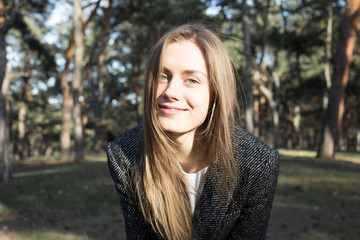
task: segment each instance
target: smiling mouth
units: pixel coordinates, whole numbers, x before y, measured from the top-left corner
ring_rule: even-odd
[[[180,113],[185,112],[188,110],[186,109],[178,108],[170,106],[163,105],[159,105],[159,108],[162,113],[169,115],[177,114]]]

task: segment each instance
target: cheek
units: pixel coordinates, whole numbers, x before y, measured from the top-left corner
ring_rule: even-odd
[[[158,99],[162,94],[165,89],[165,86],[162,84],[158,84],[156,88],[156,99]]]
[[[210,95],[209,91],[205,90],[201,92],[192,96],[192,103],[198,107],[198,109],[201,109],[202,111],[207,113],[209,108],[210,102]]]
[[[157,86],[156,91],[156,96],[155,94],[156,98],[157,99],[161,96],[162,92],[162,90],[160,86]]]

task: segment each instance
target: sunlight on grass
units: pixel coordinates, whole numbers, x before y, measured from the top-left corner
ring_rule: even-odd
[[[124,223],[118,197],[106,163],[106,154],[92,154],[86,155],[84,163],[53,161],[55,160],[21,161],[14,165],[13,178],[6,184],[0,182],[0,239],[23,240],[51,240],[55,239],[76,240],[125,239]]]
[[[316,157],[316,152],[314,151],[307,150],[303,150],[285,149],[278,149],[278,150],[281,156],[282,155],[293,157],[307,157],[312,158]]]
[[[106,154],[104,149],[104,152],[96,154],[97,153],[88,154],[84,156],[85,161],[96,161],[103,162],[107,160]],[[57,156],[30,156],[32,157],[28,157],[23,161],[42,161],[59,162],[59,157]],[[68,160],[71,162],[75,161],[75,156],[72,155]]]
[[[8,207],[1,203],[0,204],[0,219],[1,221],[1,217],[11,213],[11,211]],[[1,227],[0,229],[1,231]]]
[[[86,155],[83,163],[60,162],[51,160],[35,161],[27,162],[26,160],[14,166],[14,178],[6,184],[0,184],[0,194],[4,193],[0,200],[0,240],[8,240],[37,239],[44,240],[53,239],[76,240],[125,239],[125,225],[120,208],[114,185],[107,167],[105,154]],[[316,151],[281,150],[279,179],[274,202],[274,217],[271,222],[269,233],[277,239],[331,240],[344,239],[356,239],[360,234],[358,227],[360,223],[360,209],[356,208],[360,201],[360,165],[350,164],[343,161],[320,161],[315,159]],[[356,154],[341,154],[336,156],[356,158]]]
[[[60,158],[56,156],[29,156],[31,157],[26,157],[25,161],[36,161],[41,160],[52,161],[56,161]]]
[[[359,172],[360,168],[360,164],[359,154],[355,153],[337,153],[334,160],[317,160],[315,151],[297,150],[280,149],[280,169],[278,185],[274,203],[275,214],[282,214],[273,221],[271,226],[275,229],[287,228],[292,235],[297,237],[293,239],[318,239],[322,240],[353,239],[357,239],[358,233],[357,226],[360,224],[359,209],[353,207],[358,205],[360,201],[360,176]],[[285,237],[279,239],[290,239]],[[272,235],[276,235],[275,231]]]
[[[292,157],[300,157],[315,158],[317,154],[317,152],[316,151],[306,150],[285,149],[278,149],[280,155]],[[335,155],[335,160],[342,161],[350,162],[360,164],[360,153],[359,153],[338,152]]]
[[[338,152],[340,153],[336,153],[335,158],[335,160],[338,160],[351,162],[355,163],[360,164],[360,153],[354,153]]]
[[[51,174],[55,174],[71,172],[79,171],[81,168],[81,166],[77,165],[70,165],[63,167],[59,168],[49,169],[38,170],[32,171],[18,172],[13,174],[14,179],[15,178],[26,177],[44,175]]]
[[[96,154],[86,155],[85,158],[86,161],[96,161],[103,162],[107,161],[107,159],[106,154],[102,154],[104,153],[100,154]]]
[[[3,240],[33,240],[46,239],[67,240],[89,240],[89,239],[85,232],[84,234],[80,235],[58,231],[49,230],[43,229],[39,229],[37,230],[23,231],[19,232],[7,230],[0,231],[0,239]]]

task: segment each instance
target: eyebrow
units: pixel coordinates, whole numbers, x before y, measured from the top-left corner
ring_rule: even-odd
[[[203,75],[203,76],[207,78],[207,74],[203,73],[202,71],[194,70],[187,70],[183,71],[184,74],[188,74],[199,73]]]
[[[204,72],[197,70],[186,70],[182,71],[182,74],[185,74],[190,75],[188,74],[198,73],[202,75],[207,78],[208,77],[207,74],[204,73]],[[171,72],[168,68],[164,67],[163,70],[164,68],[164,72]]]

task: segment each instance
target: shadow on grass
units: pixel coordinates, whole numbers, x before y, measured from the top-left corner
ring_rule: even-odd
[[[267,239],[318,239],[357,239],[360,234],[360,230],[358,227],[360,224],[360,186],[360,166],[356,164],[336,161],[320,161],[307,157],[296,157],[282,156],[280,162],[280,169],[279,180],[272,213],[269,225],[268,235]]]
[[[83,163],[51,164],[44,161],[25,163],[15,166],[14,177],[10,182],[0,185],[0,239],[6,238],[11,239],[125,239],[123,219],[118,199],[105,161],[87,161]]]
[[[102,160],[95,159],[80,164],[76,163],[68,163],[60,164],[53,161],[25,161],[14,165],[14,178],[6,184],[0,182],[0,239],[125,239],[124,224],[118,198],[115,191],[105,160],[104,155]],[[360,234],[359,226],[360,222],[360,165],[341,162],[329,162],[317,161],[310,157],[298,157],[282,156],[280,162],[280,171],[279,180],[267,236],[268,240],[345,239],[356,239]]]

